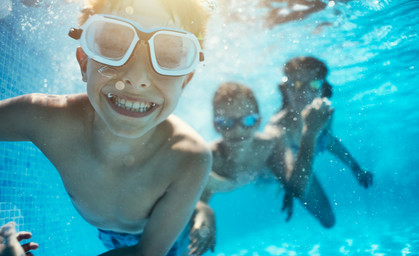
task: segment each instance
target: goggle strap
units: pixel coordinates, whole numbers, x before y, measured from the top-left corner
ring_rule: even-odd
[[[79,40],[81,37],[83,30],[81,29],[71,28],[68,34],[70,37],[76,40]]]

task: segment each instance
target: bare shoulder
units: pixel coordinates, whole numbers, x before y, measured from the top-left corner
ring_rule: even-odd
[[[62,95],[54,95],[46,94],[34,93],[32,94],[28,94],[9,99],[10,103],[15,105],[26,106],[31,107],[26,110],[33,111],[46,112],[49,114],[53,114],[54,112],[67,110],[68,111],[70,107],[74,108],[77,106],[87,105],[85,104],[89,102],[86,94]]]
[[[60,130],[62,134],[73,127],[82,127],[86,120],[88,116],[93,110],[86,94],[58,95],[32,94],[30,96],[30,100],[37,117],[44,123],[47,123],[51,129],[55,127]]]
[[[255,147],[259,148],[263,150],[270,150],[274,147],[276,143],[277,137],[272,136],[272,134],[262,132],[260,133],[256,133],[254,137],[254,141]]]
[[[43,136],[45,137],[65,126],[71,124],[71,118],[80,118],[80,106],[85,106],[89,103],[87,97],[82,94],[72,95],[51,95],[34,93],[36,94],[28,94],[4,100],[0,102],[0,116],[2,120],[7,120],[8,126],[0,126],[0,130],[6,140],[32,140]]]
[[[212,158],[210,150],[208,145],[204,139],[191,127],[179,118],[173,115],[172,115],[163,123],[165,131],[167,128],[169,136],[167,139],[169,142],[169,146],[171,150],[174,154],[181,159],[185,160],[189,163],[205,166],[210,166]]]
[[[281,111],[279,112],[278,112],[272,116],[269,122],[265,127],[265,128],[263,132],[264,136],[266,136],[270,138],[276,138],[280,137],[285,134],[284,133],[284,124],[286,111]]]

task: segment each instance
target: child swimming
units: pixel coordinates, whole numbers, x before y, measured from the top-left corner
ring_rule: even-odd
[[[271,167],[284,184],[287,191],[285,196],[283,209],[288,211],[287,221],[291,217],[293,208],[293,197],[298,198],[306,209],[317,218],[324,227],[329,228],[335,224],[335,218],[329,201],[317,178],[312,173],[312,164],[315,153],[326,149],[349,166],[360,185],[366,188],[372,185],[373,173],[363,170],[336,136],[332,134],[329,118],[333,112],[328,99],[332,94],[332,88],[326,79],[328,70],[324,63],[314,57],[296,57],[287,62],[284,67],[285,78],[284,83],[280,84],[279,89],[283,98],[283,102],[281,110],[273,116],[264,131],[280,138],[283,145],[281,153],[285,147],[285,153],[276,154],[271,160]],[[296,171],[295,167],[302,156],[306,158],[307,163],[302,172]],[[325,112],[323,114],[311,117],[306,112],[314,108],[324,108]],[[312,127],[307,126],[308,117],[320,121],[316,126]],[[309,151],[305,149],[309,141]]]
[[[225,192],[244,186],[254,181],[261,175],[265,174],[267,160],[270,155],[265,152],[271,152],[276,142],[257,132],[260,125],[261,118],[259,112],[257,101],[252,91],[244,85],[233,82],[228,82],[220,85],[215,94],[213,100],[214,128],[220,133],[222,138],[211,143],[211,147],[213,158],[213,164],[209,179],[201,198],[204,205],[208,203],[214,193]],[[197,208],[197,212],[194,218],[191,234],[191,252],[199,255],[210,248],[214,249],[215,241],[215,220],[213,214],[206,209]],[[204,229],[205,236],[201,236]]]
[[[271,160],[278,155],[283,155],[286,149],[281,137],[276,134],[267,132],[258,132],[261,120],[258,103],[251,89],[244,85],[232,82],[228,82],[221,85],[216,92],[213,99],[214,127],[220,133],[222,138],[211,143],[211,148],[213,156],[213,165],[208,182],[201,197],[201,207],[197,207],[197,212],[194,216],[191,234],[191,251],[199,255],[210,249],[214,250],[215,242],[215,214],[203,206],[208,204],[213,194],[230,191],[256,181],[261,177],[269,176],[270,172],[276,175],[280,168],[286,168],[281,165],[272,166],[275,162]],[[327,119],[329,115],[327,106],[321,105],[319,107],[310,109],[306,111],[309,118],[308,123],[310,131],[319,129]],[[302,149],[302,156],[298,161],[296,172],[303,172],[302,168],[312,168],[305,165],[312,163],[307,158],[310,154],[309,146]],[[279,177],[278,182],[284,182]],[[315,118],[324,115],[321,119]]]
[[[80,27],[71,30],[70,36],[81,42],[76,54],[83,80],[87,85],[87,93],[67,95],[28,94],[0,101],[0,139],[7,141],[31,141],[40,149],[56,168],[76,209],[85,220],[99,229],[99,236],[109,250],[105,255],[179,255],[187,249],[188,231],[185,227],[198,200],[208,175],[211,164],[211,155],[204,140],[188,125],[172,114],[184,89],[192,79],[195,68],[204,57],[199,40],[205,33],[207,10],[196,0],[118,1],[92,0],[80,19]]]

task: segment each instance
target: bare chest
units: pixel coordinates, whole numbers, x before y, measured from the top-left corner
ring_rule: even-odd
[[[230,156],[226,158],[220,159],[214,159],[214,170],[220,175],[227,178],[235,181],[239,185],[244,185],[249,183],[256,179],[260,173],[264,170],[266,160],[264,156],[260,156],[257,154],[252,154],[245,157],[234,157]]]
[[[142,230],[151,211],[158,199],[163,196],[170,183],[168,179],[160,179],[158,173],[164,171],[162,166],[152,161],[146,164],[137,164],[131,159],[122,159],[116,163],[111,161],[109,162],[99,161],[93,157],[82,153],[77,153],[64,159],[58,156],[52,160],[60,174],[66,190],[70,196],[75,207],[80,214],[86,221],[99,228],[123,232],[138,232]]]

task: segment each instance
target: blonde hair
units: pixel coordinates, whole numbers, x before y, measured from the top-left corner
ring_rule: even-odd
[[[203,41],[206,34],[206,27],[210,13],[210,10],[204,4],[204,0],[148,0],[151,1],[160,1],[166,9],[174,22],[178,19],[186,30],[192,33],[197,37],[203,47]],[[121,0],[85,0],[86,4],[85,9],[82,10],[79,19],[79,24],[82,25],[91,15],[105,12],[105,10],[115,10],[120,8]],[[131,3],[136,0],[125,0]]]

